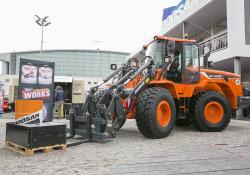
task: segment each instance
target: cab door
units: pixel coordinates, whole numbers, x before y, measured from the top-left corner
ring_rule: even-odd
[[[199,56],[198,47],[196,44],[190,43],[183,43],[183,47],[182,64],[182,71],[181,82],[184,84],[194,84],[199,82],[200,74],[200,61]]]

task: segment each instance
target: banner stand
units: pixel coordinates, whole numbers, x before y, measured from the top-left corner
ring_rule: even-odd
[[[43,105],[41,110],[43,111],[43,118],[40,119],[40,122],[49,122],[53,120],[53,106],[54,84],[54,71],[55,63],[51,62],[38,61],[34,60],[30,60],[21,58],[20,60],[19,77],[18,98],[20,100],[41,100],[43,101]],[[33,103],[27,102],[27,104],[31,103],[30,104],[32,108],[32,104]]]

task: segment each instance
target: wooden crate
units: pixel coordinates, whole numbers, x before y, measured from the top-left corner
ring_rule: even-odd
[[[33,156],[35,152],[36,153],[38,152],[47,153],[52,152],[54,150],[58,149],[62,150],[66,149],[67,145],[65,144],[60,144],[47,146],[43,147],[33,148],[26,148],[17,144],[7,141],[5,143],[7,148],[9,148],[9,149],[19,153],[23,155],[29,156]]]

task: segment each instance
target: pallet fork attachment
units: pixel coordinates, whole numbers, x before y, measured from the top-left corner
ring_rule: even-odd
[[[150,60],[137,69],[131,69],[126,72],[123,76],[120,76],[118,80],[110,87],[108,89],[100,99],[95,99],[95,93],[97,92],[100,85],[92,88],[91,89],[86,101],[82,108],[78,106],[73,105],[73,109],[70,115],[70,127],[68,130],[71,135],[67,138],[72,138],[75,136],[80,136],[85,139],[81,142],[77,142],[76,145],[82,143],[90,141],[100,141],[109,140],[115,137],[117,132],[120,128],[121,124],[125,122],[126,118],[126,113],[130,110],[125,108],[121,101],[121,94],[123,93],[124,87],[127,81],[133,80],[137,75],[141,74],[144,69],[150,69],[153,64],[153,60]],[[150,78],[149,71],[146,71],[149,73],[144,75],[144,77],[132,91],[128,95],[129,98],[136,96],[139,91],[144,88],[147,84],[145,80]],[[124,64],[124,65],[106,78],[104,79],[102,84],[108,81],[116,75],[124,70],[128,66]],[[72,144],[67,146],[74,146]]]

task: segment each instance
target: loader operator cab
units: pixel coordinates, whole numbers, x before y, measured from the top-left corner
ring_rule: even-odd
[[[146,49],[146,56],[151,56],[154,61],[155,65],[154,66],[154,70],[167,68],[164,73],[164,78],[178,83],[182,83],[186,84],[197,83],[199,80],[199,71],[200,63],[198,51],[198,47],[192,40],[188,41],[189,40],[173,39],[172,37],[170,41],[166,36],[166,39],[156,39],[152,42],[147,45]]]

